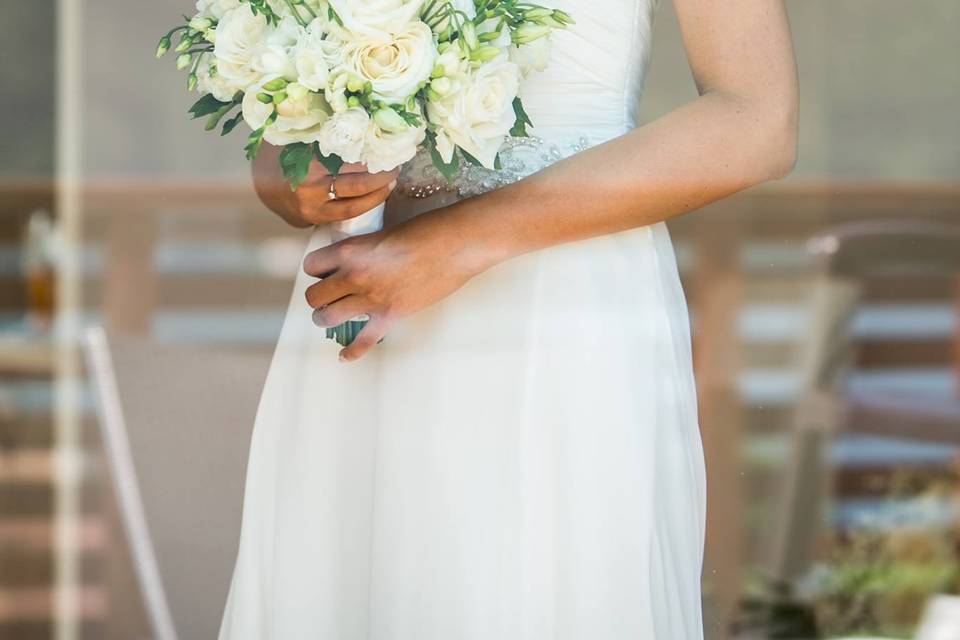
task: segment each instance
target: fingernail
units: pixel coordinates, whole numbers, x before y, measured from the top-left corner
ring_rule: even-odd
[[[350,361],[345,357],[343,352],[339,352],[341,353],[338,356],[338,358],[341,363],[346,363]]]
[[[395,188],[397,184],[397,180],[393,180],[388,186],[388,189],[391,191]]]

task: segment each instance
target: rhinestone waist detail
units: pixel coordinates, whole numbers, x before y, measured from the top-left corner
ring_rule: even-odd
[[[560,160],[585,150],[591,146],[589,139],[582,137],[574,143],[555,143],[536,137],[519,138],[512,137],[507,139],[500,153],[500,169],[490,169],[470,164],[462,164],[458,174],[451,183],[435,168],[429,154],[422,151],[401,170],[397,191],[401,195],[413,198],[428,198],[441,193],[454,193],[461,198],[468,198],[501,188],[537,172]]]

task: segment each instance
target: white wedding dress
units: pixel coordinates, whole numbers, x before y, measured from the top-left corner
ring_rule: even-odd
[[[698,427],[687,312],[668,233],[663,223],[541,251],[502,264],[478,276],[449,298],[399,323],[364,360],[346,365],[337,361],[338,346],[313,324],[303,292],[313,279],[299,274],[257,415],[250,456],[240,549],[220,636],[221,640],[694,640],[702,639],[700,588],[705,506],[704,468]],[[620,135],[634,126],[649,53],[655,0],[551,0],[578,19],[572,30],[555,33],[550,68],[528,79],[522,94],[542,144],[526,158],[523,168]],[[427,197],[420,173],[411,170],[387,209],[388,224],[451,200],[449,192]],[[495,186],[497,176],[465,177],[464,194]],[[311,250],[329,242],[329,231],[319,227],[311,241]]]

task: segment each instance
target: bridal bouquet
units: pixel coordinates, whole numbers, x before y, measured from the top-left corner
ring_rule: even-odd
[[[173,48],[178,68],[189,70],[187,86],[203,95],[189,110],[194,118],[206,118],[205,129],[229,133],[243,120],[252,130],[245,149],[247,158],[254,159],[264,140],[282,147],[279,165],[293,190],[301,184],[316,159],[335,177],[343,163],[363,163],[370,172],[391,171],[413,158],[421,148],[427,149],[438,171],[452,181],[464,162],[497,169],[499,152],[508,135],[523,137],[530,122],[519,95],[521,79],[532,71],[546,68],[551,32],[574,23],[567,13],[520,0],[197,0],[197,13],[159,39],[158,58]],[[383,206],[351,220],[333,225],[334,238],[376,231],[382,227]],[[354,320],[327,333],[347,345],[362,323]]]

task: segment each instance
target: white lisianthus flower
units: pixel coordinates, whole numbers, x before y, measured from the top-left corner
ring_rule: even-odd
[[[255,67],[263,51],[263,42],[267,35],[268,27],[267,22],[263,15],[254,15],[248,4],[243,4],[237,8],[226,12],[217,24],[214,52],[217,62],[217,70],[219,75],[234,86],[244,90],[258,83],[264,74]]]
[[[532,43],[520,46],[512,46],[509,50],[510,60],[519,66],[522,76],[525,77],[534,71],[542,71],[547,68],[552,48],[552,41],[548,36],[534,41]]]
[[[326,100],[331,107],[334,113],[340,113],[346,111],[349,107],[346,92],[349,77],[346,71],[341,70],[332,75],[327,87],[324,92]]]
[[[239,0],[197,0],[196,5],[197,14],[204,17],[211,17],[219,21],[226,12],[237,8],[241,4]]]
[[[425,137],[426,126],[415,127],[411,126],[392,132],[385,130],[372,119],[366,134],[363,152],[360,159],[366,166],[370,173],[390,171],[413,159]]]
[[[336,61],[335,52],[338,47],[337,43],[324,39],[324,32],[319,28],[311,28],[302,32],[293,50],[293,60],[299,82],[313,91],[324,91],[331,76],[331,63]]]
[[[519,67],[502,56],[479,68],[454,91],[437,101],[432,101],[427,104],[429,120],[440,128],[438,136],[438,151],[448,151],[444,160],[448,162],[453,153],[443,136],[477,159],[487,168],[494,168],[495,158],[516,119],[512,104],[518,94],[520,74]]]
[[[284,17],[276,27],[270,28],[264,41],[259,55],[254,62],[254,68],[264,76],[281,77],[291,81],[296,80],[298,73],[293,60],[293,49],[297,45],[304,30],[293,17]]]
[[[355,107],[334,115],[326,121],[320,130],[317,139],[321,153],[326,156],[333,155],[339,156],[344,162],[351,163],[359,162],[362,156],[367,133],[371,122],[370,116],[363,108]]]
[[[383,101],[393,103],[406,102],[430,76],[436,59],[436,48],[433,41],[433,33],[425,23],[415,20],[404,25],[386,41],[361,36],[345,44],[344,53],[346,67],[353,73],[372,84],[374,96]]]
[[[424,0],[329,0],[329,3],[342,21],[345,28],[357,36],[385,41],[390,40],[390,34],[398,32],[417,17]]]
[[[277,120],[265,130],[263,139],[274,145],[285,145],[300,142],[309,143],[316,140],[323,126],[330,118],[329,108],[322,96],[296,83],[292,83],[285,88],[287,98],[276,106],[278,114]],[[263,126],[273,110],[273,104],[262,104],[256,97],[262,90],[262,82],[246,93],[242,103],[243,118],[254,131]]]
[[[240,88],[225,80],[217,71],[215,62],[209,64],[205,61],[197,67],[197,89],[201,94],[208,93],[212,94],[216,99],[222,102],[230,102]]]

